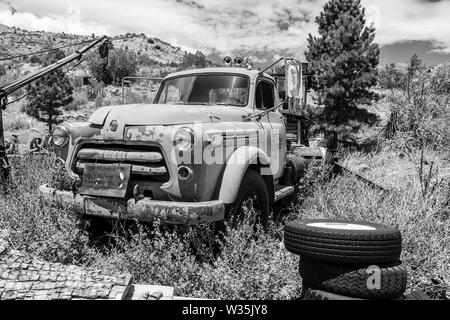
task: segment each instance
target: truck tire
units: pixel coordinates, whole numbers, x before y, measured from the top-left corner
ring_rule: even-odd
[[[254,211],[255,215],[249,217],[249,223],[257,225],[259,222],[265,229],[268,225],[269,211],[270,208],[269,203],[269,197],[266,184],[260,174],[253,170],[248,170],[243,177],[235,202],[227,208],[226,219],[232,223],[241,222],[245,219],[246,212],[250,212]]]
[[[415,291],[408,294],[405,294],[404,297],[405,300],[434,300],[427,295],[427,294],[422,291],[418,290],[419,291]]]
[[[366,300],[364,299],[356,298],[339,295],[319,290],[307,287],[304,291],[303,300]]]
[[[368,299],[391,299],[399,297],[405,292],[407,283],[407,272],[406,267],[399,262],[387,265],[380,265],[378,270],[380,278],[380,285],[379,289],[369,289],[368,282],[373,273],[369,270],[369,266],[361,266],[323,262],[301,257],[299,267],[299,273],[303,280],[318,289],[345,296]]]
[[[349,221],[339,221],[324,219],[320,220],[314,220],[294,221],[286,224],[284,235],[285,245],[286,249],[292,253],[322,261],[339,263],[372,264],[393,263],[400,260],[401,248],[401,234],[398,229],[387,226],[373,223]]]

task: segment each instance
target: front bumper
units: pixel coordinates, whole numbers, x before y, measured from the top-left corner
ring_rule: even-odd
[[[144,222],[150,222],[159,219],[164,223],[182,225],[195,225],[215,222],[223,220],[225,215],[225,204],[221,201],[195,202],[183,202],[157,201],[147,198],[137,201],[133,199],[127,200],[119,200],[115,199],[85,196],[66,191],[60,191],[43,184],[39,189],[39,193],[46,204],[64,207],[71,206],[75,212],[86,215],[127,220],[136,220]]]

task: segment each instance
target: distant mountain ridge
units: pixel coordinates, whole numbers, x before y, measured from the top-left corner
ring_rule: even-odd
[[[90,36],[39,31],[29,31],[14,27],[10,27],[0,24],[0,58],[31,53],[44,50],[50,48],[63,46],[92,39],[95,35]],[[113,43],[115,48],[126,48],[137,53],[139,55],[146,55],[154,64],[167,65],[173,63],[178,64],[182,62],[185,51],[159,39],[150,37],[144,34],[129,34],[109,37]],[[77,47],[73,47],[68,49],[73,51]]]

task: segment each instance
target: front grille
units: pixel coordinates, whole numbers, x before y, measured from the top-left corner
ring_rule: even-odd
[[[170,177],[168,169],[162,152],[160,148],[156,146],[130,145],[89,144],[85,144],[79,149],[72,168],[75,173],[82,175],[86,164],[92,163],[113,164],[111,163],[132,164],[132,180],[139,180],[163,182],[169,181]]]

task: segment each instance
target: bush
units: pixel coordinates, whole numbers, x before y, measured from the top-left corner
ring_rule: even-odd
[[[185,52],[182,63],[181,62],[180,69],[182,70],[196,68],[203,68],[207,66],[207,64],[206,55],[204,54],[200,51],[195,51],[197,52],[193,54],[188,52]]]
[[[378,83],[381,88],[386,89],[404,89],[406,85],[406,73],[397,68],[395,64],[391,64],[384,67],[380,72],[378,78]]]
[[[135,76],[137,72],[138,58],[134,52],[124,49],[116,49],[110,50],[109,54],[108,63],[106,64],[105,60],[96,55],[88,61],[88,65],[92,74],[98,81],[102,81],[105,85],[114,84],[119,85],[124,77],[131,76]]]
[[[139,231],[129,239],[116,233],[116,245],[105,253],[96,252],[91,257],[93,266],[132,274],[136,282],[174,286],[177,295],[203,298],[224,299],[291,299],[299,296],[301,282],[297,271],[298,258],[285,250],[278,230],[274,230],[268,235],[260,230],[256,236],[253,232],[253,227],[243,225],[242,227],[234,230],[229,229],[220,253],[216,258],[213,254],[214,237],[210,228],[204,226],[188,228],[177,228],[170,231],[160,228],[157,222],[151,230],[140,226]]]
[[[39,57],[35,55],[34,55],[32,56],[31,56],[29,60],[30,62],[31,63],[36,64],[40,64],[42,63],[42,59]]]
[[[103,102],[104,98],[102,94],[100,92],[95,99],[94,102],[96,107],[98,108],[103,106]]]
[[[2,76],[6,75],[6,68],[2,65],[0,65],[0,76]]]
[[[68,111],[72,111],[79,110],[81,106],[82,107],[85,107],[89,102],[87,98],[87,95],[83,92],[78,92],[73,95],[73,101],[68,105],[64,107],[64,110]]]
[[[71,210],[49,207],[43,204],[38,195],[37,189],[40,185],[51,181],[54,168],[54,157],[28,155],[11,159],[13,169],[10,183],[6,185],[1,185],[0,196],[0,228],[11,230],[11,242],[15,249],[21,250],[52,262],[68,263],[75,264],[83,260],[87,252],[88,238],[83,223]]]

